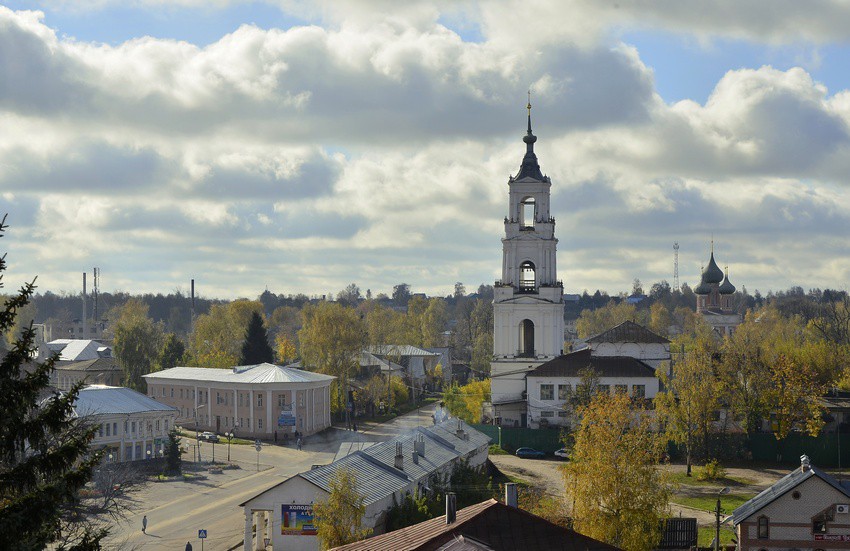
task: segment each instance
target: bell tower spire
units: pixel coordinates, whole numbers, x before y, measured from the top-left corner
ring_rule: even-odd
[[[557,279],[557,239],[554,235],[555,219],[550,214],[550,179],[541,172],[534,150],[537,137],[532,133],[530,91],[527,106],[527,132],[523,139],[526,151],[518,174],[508,180],[508,214],[504,221],[502,277],[494,286],[494,359],[491,365],[491,394],[495,415],[504,424],[525,426],[525,372],[563,353],[564,337],[564,314],[563,283]]]

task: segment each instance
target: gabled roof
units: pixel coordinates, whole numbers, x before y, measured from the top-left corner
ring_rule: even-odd
[[[626,321],[618,325],[599,334],[587,339],[586,342],[597,343],[654,343],[669,344],[669,340],[650,331],[644,327],[632,321]]]
[[[618,548],[582,535],[576,532],[556,525],[518,508],[508,506],[491,499],[457,511],[455,523],[447,524],[444,515],[404,528],[350,544],[334,548],[334,551],[354,551],[358,550],[381,551],[434,551],[461,535],[483,544],[496,551],[513,551],[537,549],[560,551],[616,551]]]
[[[366,351],[371,354],[382,357],[389,356],[394,357],[417,356],[423,356],[430,357],[437,356],[440,354],[409,345],[401,345],[385,344],[383,345],[375,345],[367,347]]]
[[[157,379],[241,383],[304,383],[330,381],[336,377],[303,370],[266,363],[255,365],[239,366],[228,369],[222,369],[191,367],[176,367],[142,376],[148,379]]]
[[[120,370],[117,359],[113,357],[105,357],[94,359],[60,364],[55,366],[57,370],[90,371]]]
[[[587,367],[593,368],[600,377],[655,377],[655,370],[645,362],[629,356],[594,356],[590,349],[584,349],[579,351],[557,357],[542,364],[533,370],[528,372],[527,377],[581,377],[580,372]]]
[[[145,395],[131,389],[123,387],[116,387],[101,385],[92,385],[82,388],[74,405],[75,414],[79,417],[83,417],[91,415],[116,414],[128,414],[161,411],[159,412],[177,412],[176,408],[161,403]]]
[[[362,451],[357,451],[333,463],[300,473],[300,477],[314,484],[325,491],[330,493],[330,480],[338,469],[350,469],[355,475],[357,492],[364,497],[364,503],[368,505],[405,488],[410,484],[410,480],[405,473],[384,464],[368,456]]]
[[[111,355],[110,348],[97,341],[86,339],[57,339],[44,344],[50,351],[59,353],[59,361],[77,361],[90,360]]]
[[[781,479],[733,511],[732,516],[733,522],[736,526],[780,497],[798,486],[810,478],[817,477],[825,482],[841,493],[850,498],[850,485],[846,482],[840,482],[830,475],[814,466],[810,466],[807,470],[797,468]]]

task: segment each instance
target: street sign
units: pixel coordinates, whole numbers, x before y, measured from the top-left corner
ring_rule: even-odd
[[[203,539],[207,538],[207,530],[203,529],[199,529],[198,533],[198,537],[199,539]]]
[[[255,446],[256,451],[259,452],[261,451],[262,447],[263,446],[259,443],[258,442]]]

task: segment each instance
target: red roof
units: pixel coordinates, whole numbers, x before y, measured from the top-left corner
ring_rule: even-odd
[[[527,549],[543,549],[557,551],[619,551],[618,548],[582,535],[576,532],[556,525],[542,518],[517,508],[508,506],[491,499],[457,511],[455,522],[447,526],[444,515],[415,525],[346,545],[337,547],[332,551],[434,551],[457,536],[462,535],[483,543],[497,551],[517,551]]]

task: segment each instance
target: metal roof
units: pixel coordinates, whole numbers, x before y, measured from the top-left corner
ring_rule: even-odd
[[[618,548],[556,525],[542,518],[515,507],[511,507],[492,499],[458,510],[453,523],[447,524],[444,515],[410,526],[339,547],[333,551],[415,551],[436,550],[459,535],[471,538],[498,551],[513,551],[529,549],[542,549],[560,551],[616,551]]]
[[[813,465],[807,471],[799,467],[733,511],[732,520],[736,526],[781,496],[812,477],[817,477],[850,498],[850,487],[846,486],[828,474]]]
[[[409,345],[392,345],[386,344],[384,345],[375,345],[367,347],[366,351],[371,354],[378,356],[396,356],[400,357],[405,356],[427,356],[431,357],[436,356],[440,354]]]
[[[362,451],[355,452],[333,463],[301,473],[300,476],[330,493],[330,481],[336,471],[342,468],[351,470],[355,476],[355,484],[357,492],[364,497],[364,503],[368,505],[407,487],[411,481],[404,473],[386,465],[368,456]]]
[[[78,417],[83,417],[91,415],[116,414],[129,414],[151,412],[177,412],[176,408],[161,403],[145,395],[131,389],[123,387],[116,387],[101,385],[91,385],[81,389],[74,405],[74,409]]]
[[[145,375],[144,377],[151,380],[163,379],[174,380],[216,382],[239,383],[297,383],[328,382],[336,378],[335,377],[294,368],[276,365],[268,363],[256,364],[258,365],[240,366],[229,369],[222,369],[191,367],[176,367]]]
[[[588,367],[592,367],[600,377],[655,377],[655,370],[645,362],[629,356],[594,356],[589,348],[560,356],[542,364],[528,373],[527,377],[580,377],[580,371]]]
[[[53,352],[59,352],[59,361],[76,361],[91,360],[111,355],[110,348],[97,341],[86,339],[57,339],[44,344]]]
[[[113,357],[102,357],[102,358],[66,363],[62,363],[55,366],[57,370],[88,371],[120,370],[117,359]]]
[[[626,321],[618,325],[599,334],[586,339],[586,342],[601,343],[618,343],[622,342],[635,343],[654,343],[669,344],[669,340],[656,334],[642,326],[632,321]]]

